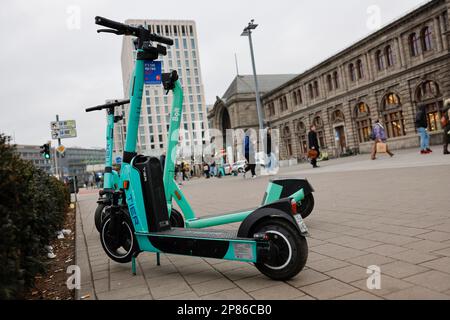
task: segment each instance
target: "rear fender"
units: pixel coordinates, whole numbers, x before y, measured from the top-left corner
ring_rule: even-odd
[[[239,229],[238,233],[238,237],[247,238],[253,238],[252,230],[257,224],[266,219],[281,219],[286,221],[290,223],[299,231],[300,236],[301,232],[292,213],[291,198],[286,198],[281,200],[280,200],[262,207],[256,210],[247,217],[242,223]]]

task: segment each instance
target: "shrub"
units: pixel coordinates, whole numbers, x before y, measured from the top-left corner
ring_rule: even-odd
[[[55,233],[62,228],[70,199],[70,195],[63,183],[34,167],[32,163],[21,159],[15,151],[15,147],[9,144],[9,138],[0,133],[0,262],[0,299],[9,299],[20,298],[23,292],[34,284],[34,275],[45,271],[45,254],[43,247],[49,244],[51,240],[55,238]]]

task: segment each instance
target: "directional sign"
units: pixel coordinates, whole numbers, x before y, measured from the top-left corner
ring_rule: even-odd
[[[67,120],[65,121],[55,121],[50,123],[51,133],[52,139],[57,139],[76,138],[77,136],[76,125],[76,121],[74,120]]]
[[[69,120],[67,121],[57,121],[51,122],[51,130],[70,129],[75,129],[76,127],[76,121],[74,120]]]
[[[77,136],[77,132],[75,128],[71,128],[73,129],[59,129],[52,130],[51,135],[52,135],[52,139],[57,139],[76,138]]]

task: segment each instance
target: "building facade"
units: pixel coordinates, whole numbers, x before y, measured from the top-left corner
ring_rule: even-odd
[[[203,83],[200,62],[196,25],[194,21],[174,20],[127,20],[126,24],[137,25],[142,25],[148,28],[153,32],[173,39],[175,44],[167,49],[167,56],[161,57],[163,72],[168,72],[172,70],[177,70],[183,87],[185,96],[183,120],[180,130],[181,139],[179,152],[181,158],[188,159],[194,153],[201,158],[203,147],[208,139],[207,134],[207,117]],[[159,156],[164,153],[168,144],[167,138],[169,129],[172,100],[171,94],[166,95],[162,85],[156,86],[145,85],[144,91],[138,141],[139,153],[151,156]],[[122,51],[122,64],[123,84],[125,96],[129,96],[131,78],[136,58],[136,53],[132,39],[124,36]],[[126,136],[126,126],[129,106],[125,106],[117,113],[126,115],[124,121],[115,128],[115,147],[114,154],[119,157],[123,152],[123,142]]]
[[[41,150],[40,146],[24,145],[16,145],[16,151],[22,159],[28,161],[32,162],[34,166],[44,171],[49,174],[54,174],[54,167],[53,160],[44,158],[43,154],[41,154]],[[52,148],[52,156],[54,155],[54,151]]]
[[[386,128],[391,149],[414,147],[419,145],[419,138],[415,129],[415,115],[419,105],[426,105],[429,129],[433,144],[442,142],[442,132],[439,119],[444,100],[450,97],[450,29],[449,22],[450,0],[433,0],[413,11],[325,61],[267,93],[262,98],[267,122],[274,128],[279,129],[281,142],[280,151],[280,159],[305,159],[307,152],[307,134],[311,125],[316,124],[320,146],[332,156],[338,156],[349,153],[369,152],[372,145],[369,137],[374,123],[378,118]]]
[[[65,152],[65,158],[61,160],[64,167],[63,171],[65,176],[77,176],[79,186],[83,185],[85,181],[90,181],[92,178],[92,173],[87,172],[87,165],[105,165],[105,149],[96,149],[74,148],[67,148]]]
[[[215,103],[208,112],[209,128],[213,128],[218,131],[213,135],[221,137],[222,141],[217,142],[217,149],[222,147],[218,145],[223,145],[226,150],[227,158],[225,161],[232,163],[239,160],[244,156],[241,153],[242,141],[236,135],[232,136],[227,136],[227,130],[231,129],[245,131],[249,129],[259,130],[259,127],[256,100],[254,79],[254,75],[237,75],[221,98],[217,97]],[[294,74],[274,74],[270,75],[258,75],[258,81],[260,93],[262,95],[269,92],[275,88],[292,79],[297,75]]]
[[[23,160],[31,161],[34,165],[36,167],[44,171],[48,174],[55,175],[59,172],[66,177],[71,176],[77,176],[80,187],[85,181],[90,181],[92,173],[87,172],[87,165],[96,165],[100,164],[104,165],[105,161],[105,149],[66,148],[66,149],[64,158],[58,158],[58,163],[59,171],[55,170],[55,149],[51,147],[51,159],[46,160],[40,152],[41,151],[40,146],[22,145],[16,145],[16,151]]]

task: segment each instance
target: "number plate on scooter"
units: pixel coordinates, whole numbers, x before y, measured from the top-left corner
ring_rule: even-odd
[[[308,234],[309,232],[307,227],[303,219],[300,214],[298,214],[294,216],[298,226],[302,234]]]
[[[250,244],[240,243],[233,243],[233,247],[235,255],[236,258],[246,260],[252,261],[254,259],[253,254],[252,246]]]

